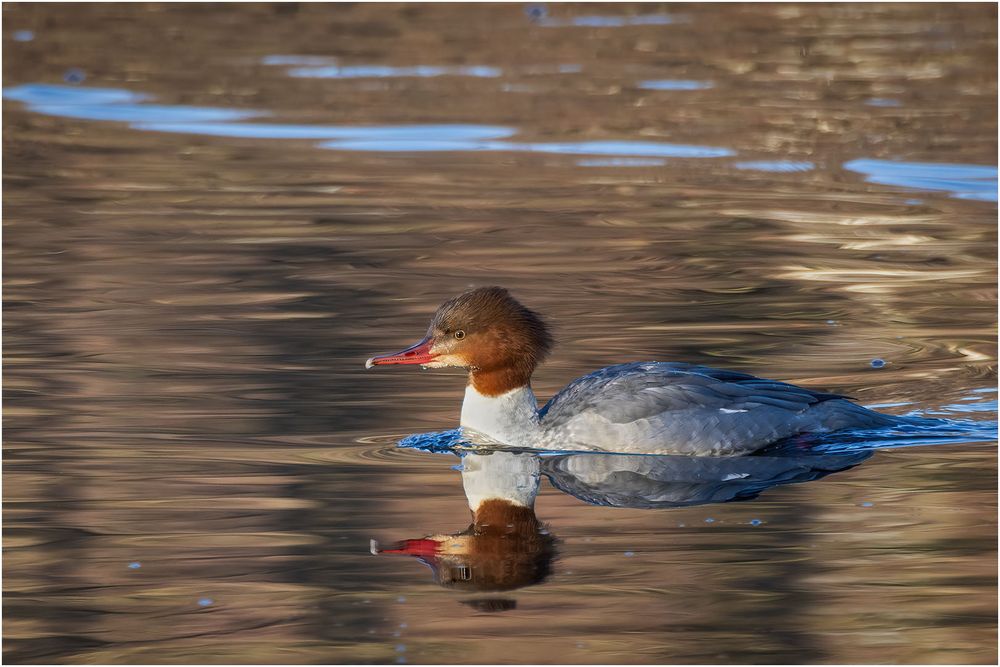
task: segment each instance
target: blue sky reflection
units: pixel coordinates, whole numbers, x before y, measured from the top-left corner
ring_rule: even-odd
[[[340,139],[414,141],[418,140],[461,141],[496,139],[512,136],[516,131],[510,127],[466,124],[351,126],[231,122],[271,115],[264,111],[176,105],[159,105],[142,103],[152,97],[125,90],[39,84],[31,84],[4,89],[3,98],[23,102],[29,110],[48,115],[91,120],[128,122],[132,128],[149,131],[246,138],[325,140]]]
[[[942,191],[949,192],[953,198],[997,202],[998,172],[997,167],[978,165],[939,163],[924,163],[869,159],[858,159],[844,163],[843,168],[864,174],[867,182],[879,184],[905,187],[920,190]]]
[[[470,151],[523,152],[620,158],[715,158],[735,155],[734,151],[719,147],[640,141],[616,140],[569,142],[527,142],[497,141],[515,135],[517,129],[504,126],[461,124],[342,126],[244,122],[233,122],[272,115],[266,111],[171,105],[150,104],[151,96],[118,89],[38,84],[30,84],[3,89],[3,97],[22,102],[32,111],[49,115],[92,120],[127,122],[134,130],[244,138],[319,140],[321,147],[334,150],[385,152],[466,152]]]
[[[702,90],[712,88],[714,84],[708,81],[684,80],[646,80],[638,83],[638,87],[642,89],[655,90],[685,91],[696,90]]]
[[[806,161],[796,161],[778,160],[768,161],[762,160],[760,161],[748,161],[738,162],[733,165],[736,169],[745,170],[784,173],[803,172],[813,170],[815,167],[814,163]]]
[[[667,25],[678,22],[678,17],[666,14],[646,14],[631,16],[588,15],[564,18],[544,17],[537,20],[538,24],[544,27],[620,27],[646,25]]]
[[[704,146],[634,141],[595,141],[548,143],[528,143],[493,141],[444,141],[391,141],[335,141],[323,143],[321,147],[336,150],[346,150],[384,152],[434,151],[469,151],[526,152],[572,155],[599,155],[631,157],[715,158],[731,156],[735,153],[730,149]]]
[[[3,98],[23,102],[29,110],[46,115],[81,119],[137,123],[142,122],[196,122],[233,121],[269,115],[262,111],[176,105],[159,105],[142,103],[152,97],[125,90],[41,84],[29,84],[3,89]]]
[[[356,79],[361,78],[398,78],[407,77],[426,78],[444,76],[465,76],[483,78],[496,78],[502,75],[502,69],[486,66],[425,66],[397,67],[378,65],[341,66],[331,65],[319,67],[294,67],[288,71],[289,76],[300,78]]]

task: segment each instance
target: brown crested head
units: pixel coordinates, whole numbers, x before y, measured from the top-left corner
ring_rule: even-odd
[[[440,306],[433,317],[428,334],[434,342],[432,348],[437,354],[436,360],[440,365],[459,366],[470,369],[470,380],[480,393],[496,395],[517,387],[527,385],[534,370],[550,351],[553,341],[546,325],[540,316],[514,299],[505,288],[497,287],[483,287],[466,292],[449,300]]]
[[[395,364],[418,364],[428,367],[462,367],[470,370],[470,382],[481,394],[495,396],[528,384],[533,371],[549,352],[553,341],[546,325],[538,314],[522,305],[502,287],[482,287],[460,294],[441,305],[434,315],[425,338],[414,345],[400,352],[372,357],[366,363],[366,367]]]

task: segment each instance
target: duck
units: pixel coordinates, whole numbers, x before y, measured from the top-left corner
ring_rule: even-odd
[[[372,555],[404,555],[413,557],[431,568],[436,583],[442,587],[462,591],[501,592],[541,583],[551,575],[556,539],[535,513],[534,506],[541,479],[539,456],[524,452],[491,451],[487,453],[469,453],[462,457],[461,474],[472,522],[465,530],[448,534],[434,534],[419,538],[403,540],[388,548],[381,547],[376,539],[369,542]]]
[[[387,365],[419,365],[425,368],[460,367],[468,372],[460,419],[461,429],[489,442],[526,449],[704,456],[737,456],[751,454],[777,442],[802,435],[823,434],[846,429],[875,429],[899,424],[904,419],[858,406],[847,396],[810,389],[745,373],[680,362],[635,361],[602,368],[575,380],[553,396],[540,410],[531,386],[531,376],[552,350],[554,339],[546,322],[539,314],[518,302],[505,288],[492,286],[473,289],[445,301],[433,315],[424,338],[401,351],[373,356],[366,361],[366,369]]]

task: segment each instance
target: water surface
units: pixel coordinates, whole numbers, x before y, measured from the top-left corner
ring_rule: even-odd
[[[13,663],[397,663],[996,663],[996,9],[993,5],[915,4],[874,5],[685,5],[681,16],[656,6],[490,5],[12,5],[4,7],[4,549],[4,660]],[[370,554],[370,544],[465,532],[471,520],[457,456],[396,446],[405,436],[454,428],[464,380],[458,371],[363,370],[366,357],[416,341],[439,302],[471,285],[501,284],[550,319],[560,344],[533,384],[543,401],[572,379],[606,364],[652,359],[707,363],[841,393],[888,412],[967,420],[975,425],[946,438],[869,439],[870,449],[825,444],[825,469],[795,463],[798,451],[779,452],[792,471],[724,470],[706,502],[683,502],[661,485],[691,479],[684,465],[542,457],[531,537],[509,552],[533,574],[502,591],[442,586],[414,559]],[[711,82],[695,90],[643,87],[642,82]]]

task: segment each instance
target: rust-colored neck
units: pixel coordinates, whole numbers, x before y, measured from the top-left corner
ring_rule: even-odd
[[[492,498],[482,502],[474,513],[474,525],[481,528],[492,527],[500,529],[504,532],[517,532],[522,530],[533,531],[537,530],[538,521],[532,508],[526,507],[500,498]]]
[[[530,385],[530,379],[533,368],[525,366],[517,366],[495,369],[486,371],[482,370],[472,370],[469,375],[469,382],[480,395],[492,397],[496,397],[518,388]]]

